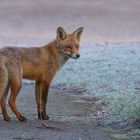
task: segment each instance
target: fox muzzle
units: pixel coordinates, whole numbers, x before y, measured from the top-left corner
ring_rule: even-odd
[[[73,54],[68,56],[70,56],[70,58],[77,59],[80,57],[80,54]]]

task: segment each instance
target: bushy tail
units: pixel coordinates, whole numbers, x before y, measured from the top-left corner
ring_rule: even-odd
[[[5,92],[6,89],[8,84],[8,73],[7,69],[4,64],[0,62],[0,101],[1,99],[1,98]]]

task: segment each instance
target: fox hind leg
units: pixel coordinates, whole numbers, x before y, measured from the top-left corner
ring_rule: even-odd
[[[12,81],[11,88],[11,92],[9,100],[9,104],[12,110],[16,116],[19,120],[20,121],[26,121],[26,118],[23,116],[21,114],[18,110],[16,106],[16,98],[19,92],[20,92],[21,86],[21,82],[14,81],[13,83]]]
[[[12,73],[12,78],[10,80],[10,84],[11,92],[9,100],[9,104],[14,114],[15,114],[19,121],[26,121],[27,119],[23,116],[21,114],[18,110],[16,106],[16,98],[20,91],[22,84],[22,74],[21,70],[19,71],[18,71],[13,74]]]

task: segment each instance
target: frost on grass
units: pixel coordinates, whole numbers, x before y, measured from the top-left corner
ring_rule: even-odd
[[[68,62],[61,70],[54,79],[53,84],[63,84],[65,85],[83,87],[90,91],[90,96],[104,96],[103,100],[100,103],[102,107],[106,109],[109,108],[110,110],[109,114],[105,117],[107,122],[113,122],[129,120],[135,121],[135,120],[140,118],[140,43],[117,43],[113,44],[84,44],[81,48],[81,55],[80,59],[76,60],[69,60]]]

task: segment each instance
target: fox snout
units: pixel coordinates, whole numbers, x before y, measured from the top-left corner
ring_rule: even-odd
[[[80,55],[79,53],[73,53],[73,54],[70,52],[66,52],[66,56],[67,54],[68,58],[77,59],[81,56]]]
[[[78,54],[73,54],[72,53],[71,58],[76,59],[78,59],[80,56],[80,54],[76,53]]]

